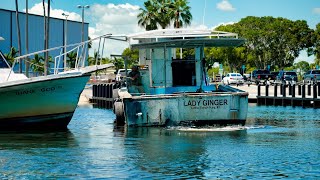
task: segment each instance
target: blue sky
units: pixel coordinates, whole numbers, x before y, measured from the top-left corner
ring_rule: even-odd
[[[212,28],[223,23],[232,23],[240,21],[243,18],[247,16],[264,16],[283,17],[292,20],[306,20],[310,28],[314,29],[317,23],[320,23],[320,0],[189,0],[191,8],[191,12],[193,16],[193,20],[190,28]],[[145,0],[51,0],[52,16],[63,18],[62,13],[63,12],[70,14],[69,19],[81,21],[81,11],[77,7],[77,5],[90,5],[91,7],[85,11],[85,21],[90,23],[89,33],[92,38],[106,33],[121,34],[125,34],[143,31],[137,24],[136,14],[139,12],[139,7],[142,7]],[[41,0],[29,0],[29,11],[32,13],[38,14],[42,13],[41,6]],[[15,1],[11,0],[0,0],[0,8],[15,10]],[[297,59],[312,61],[312,57],[306,57],[306,53],[304,53]],[[25,0],[18,0],[20,5],[19,9],[21,10],[25,9]],[[119,49],[119,46],[109,46],[111,51]]]

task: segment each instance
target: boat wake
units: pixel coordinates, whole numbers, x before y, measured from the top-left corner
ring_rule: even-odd
[[[189,127],[181,126],[177,126],[175,127],[169,127],[166,129],[171,130],[179,131],[190,132],[224,132],[235,131],[239,131],[253,129],[261,129],[266,127],[264,126],[232,126],[216,127],[212,126],[200,127]]]

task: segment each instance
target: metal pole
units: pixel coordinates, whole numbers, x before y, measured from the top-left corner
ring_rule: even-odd
[[[82,37],[81,42],[85,41],[84,40],[84,6],[82,6]]]
[[[89,8],[91,6],[87,5],[78,5],[77,7],[82,9],[82,30],[81,34],[82,32],[82,37],[81,42],[84,42],[84,10],[85,8]]]
[[[25,43],[26,49],[26,54],[30,53],[28,51],[29,48],[28,43],[28,0],[26,0],[26,21],[25,28],[26,42],[25,40],[26,45]],[[25,64],[25,74],[28,78],[29,76],[29,57],[26,57]]]
[[[67,65],[67,46],[66,48],[67,44],[67,30],[68,32],[67,27],[67,19],[69,15],[68,15],[64,13],[61,14],[64,16],[65,16],[65,29],[64,38],[65,36],[64,43],[64,71],[66,71]]]
[[[18,0],[15,1],[16,7],[16,22],[17,28],[18,44],[18,52],[20,57],[22,55],[21,51],[22,51],[21,47],[21,43],[20,28],[19,18],[18,5]],[[19,73],[22,73],[22,61],[23,60],[19,59]]]

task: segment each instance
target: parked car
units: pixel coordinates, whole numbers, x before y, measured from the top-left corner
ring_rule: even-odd
[[[115,77],[116,82],[117,82],[121,81],[125,76],[126,78],[126,74],[125,69],[119,69],[116,74],[116,79]],[[131,71],[131,69],[127,69],[127,73],[128,75]]]
[[[276,80],[277,75],[278,77],[279,71],[273,71],[275,72],[271,72],[272,75],[272,79]]]
[[[229,84],[227,85],[234,84],[242,84],[244,83],[244,79],[242,75],[238,73],[228,73],[223,79],[223,84]]]
[[[320,82],[320,70],[310,70],[306,72],[303,77],[305,83],[306,82]]]
[[[250,81],[251,79],[251,74],[243,74],[244,81]]]
[[[280,71],[276,78],[276,81],[279,82],[283,83],[284,81],[287,84],[292,82],[296,82],[297,80],[297,73],[293,71]]]
[[[256,69],[258,70],[254,70],[252,73],[251,81],[255,83],[257,86],[260,82],[261,83],[265,84],[268,79],[271,80],[275,80],[271,78],[273,78],[273,75],[269,72],[271,71],[260,69]]]

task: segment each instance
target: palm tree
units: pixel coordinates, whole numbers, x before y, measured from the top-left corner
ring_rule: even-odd
[[[190,25],[192,18],[190,11],[191,8],[188,5],[189,2],[186,0],[147,0],[144,4],[144,9],[140,7],[140,12],[137,17],[138,17],[138,24],[142,27],[144,27],[147,31],[149,30],[153,30],[158,29],[158,25],[159,26],[163,29],[167,28],[170,24],[172,20],[174,22],[174,26],[175,28],[179,28],[183,26],[184,25]]]
[[[75,51],[71,51],[73,52],[67,53],[67,59],[68,57],[67,63],[68,61],[69,68],[75,68],[77,57],[77,53]]]
[[[91,65],[96,65],[96,60],[98,57],[98,53],[96,52],[94,52],[94,56],[92,58],[91,55],[88,59],[88,64]]]
[[[157,11],[156,18],[158,23],[161,27],[163,29],[168,28],[166,27],[170,26],[171,17],[167,15],[170,11],[170,8],[172,4],[171,0],[157,0],[156,6],[155,7]]]
[[[36,72],[42,74],[44,73],[44,57],[41,56],[37,54],[35,54],[33,59],[31,61],[31,67],[35,73]]]
[[[4,54],[5,59],[6,59],[10,66],[12,66],[14,62],[14,58],[17,57],[18,53],[18,50],[16,48],[12,47],[11,46],[10,52],[6,54]]]
[[[138,19],[138,24],[142,27],[144,27],[147,31],[149,30],[153,30],[157,29],[157,17],[156,19],[157,15],[158,17],[157,12],[158,14],[156,6],[157,1],[155,0],[149,0],[145,2],[144,1],[144,5],[145,9],[141,8],[140,9],[141,12],[137,16],[139,20]]]
[[[180,28],[185,25],[191,25],[192,15],[190,11],[191,7],[187,4],[190,3],[186,0],[174,0],[170,7],[170,13],[169,13],[171,17],[174,22],[174,27],[176,28]]]

